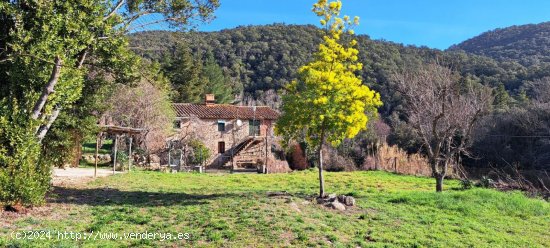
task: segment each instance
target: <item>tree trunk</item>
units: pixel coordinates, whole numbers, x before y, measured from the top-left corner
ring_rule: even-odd
[[[442,192],[443,188],[443,185],[444,175],[440,174],[436,175],[435,174],[436,184],[436,192]]]
[[[55,64],[52,70],[52,73],[48,82],[44,87],[42,92],[39,98],[33,108],[32,114],[31,117],[32,119],[37,120],[41,115],[42,110],[50,94],[54,93],[54,88],[58,81],[60,74],[62,63],[61,59],[58,57],[56,57],[55,62]]]
[[[51,127],[52,125],[59,115],[61,110],[61,107],[57,105],[48,119],[48,122],[40,127],[37,133],[37,137],[40,142],[42,141]]]
[[[324,142],[325,136],[325,132],[324,127],[321,132],[321,137],[318,151],[319,161],[319,178],[320,188],[319,197],[322,198],[325,196],[324,184],[323,169],[323,165],[322,150]]]
[[[322,148],[322,143],[319,147],[318,153],[319,159],[319,178],[320,188],[319,197],[321,198],[325,196],[324,183],[323,171],[323,167]]]
[[[375,169],[376,171],[380,170],[380,157],[379,153],[380,154],[378,150],[377,149],[373,149],[373,156],[375,164]]]
[[[36,120],[37,119],[42,116],[42,111],[50,95],[55,92],[54,88],[58,81],[61,73],[62,61],[59,57],[56,57],[54,67],[51,75],[49,80],[47,84],[44,88],[42,93],[39,99],[36,103],[33,109],[32,118]],[[62,109],[62,105],[57,105],[50,116],[47,123],[40,126],[37,131],[36,135],[40,143],[42,141],[52,125],[55,121],[59,115]],[[76,67],[77,69],[81,69],[86,58],[88,53],[88,48],[85,48],[79,55]]]
[[[79,163],[82,157],[82,144],[83,139],[82,134],[78,131],[80,130],[72,129],[71,132],[72,149],[71,148],[72,156],[71,167],[75,168],[79,167]]]

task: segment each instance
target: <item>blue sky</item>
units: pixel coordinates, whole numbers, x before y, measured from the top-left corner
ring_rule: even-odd
[[[443,49],[489,30],[515,25],[550,21],[550,0],[343,0],[343,14],[361,17],[361,25],[354,30],[359,34],[367,34],[375,39],[383,39],[399,43]],[[198,29],[204,31],[213,31],[245,25],[269,24],[274,23],[299,24],[318,24],[318,19],[310,10],[315,0],[221,0],[221,6],[215,13],[217,18],[211,23],[200,25]]]

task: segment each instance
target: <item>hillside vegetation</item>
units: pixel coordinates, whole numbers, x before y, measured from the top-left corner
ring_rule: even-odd
[[[359,61],[365,65],[358,74],[369,87],[381,94],[383,105],[379,110],[382,121],[388,124],[392,130],[388,137],[388,141],[410,152],[419,151],[418,139],[411,131],[403,111],[404,101],[391,77],[395,73],[405,69],[417,68],[422,64],[436,61],[457,71],[463,84],[484,84],[494,89],[493,113],[486,118],[485,123],[499,123],[499,125],[487,125],[477,130],[473,161],[465,159],[466,165],[473,165],[485,167],[489,164],[498,166],[519,165],[523,168],[532,168],[547,169],[549,156],[546,148],[550,144],[548,138],[515,138],[506,136],[529,136],[538,137],[547,134],[550,124],[545,118],[533,115],[538,112],[545,112],[548,108],[546,97],[550,92],[550,71],[544,63],[529,66],[523,65],[513,60],[500,60],[455,49],[444,51],[423,47],[407,46],[390,42],[370,39],[367,35],[358,35]],[[214,32],[198,32],[184,33],[161,31],[135,33],[129,36],[132,50],[143,57],[164,64],[180,55],[177,51],[179,46],[189,47],[196,60],[209,61],[212,57],[222,70],[226,81],[226,88],[243,90],[237,98],[237,103],[266,105],[279,108],[281,100],[279,90],[295,78],[297,69],[308,62],[315,51],[323,33],[313,25],[293,25],[275,24],[262,26],[246,26]],[[356,161],[357,168],[365,161],[366,155],[357,153],[362,150],[358,145],[365,145],[372,141],[373,126],[370,133],[364,134],[352,141],[352,148],[339,154]],[[540,51],[549,50],[537,43],[524,48]],[[527,50],[517,50],[524,57],[532,56]],[[164,73],[171,74],[171,67],[167,66]],[[517,38],[511,37],[509,42],[514,45]]]
[[[265,100],[264,91],[279,89],[295,78],[295,73],[298,67],[308,62],[317,48],[323,33],[313,25],[294,25],[274,24],[263,26],[246,26],[214,32],[203,32],[181,33],[162,31],[156,31],[136,33],[130,36],[131,47],[135,52],[143,57],[160,62],[174,55],[178,43],[185,42],[196,54],[204,59],[211,51],[217,62],[233,80],[241,82],[244,86],[244,94]],[[501,63],[489,58],[458,52],[447,52],[423,47],[405,46],[391,42],[372,40],[366,35],[357,36],[360,61],[365,65],[360,73],[365,83],[382,93],[385,103],[384,112],[388,113],[392,112],[396,100],[390,80],[391,72],[398,71],[407,66],[412,66],[437,59],[451,65],[463,74],[484,84],[496,87],[499,83],[504,83],[508,89],[518,89],[524,77],[528,77],[524,67],[515,63]]]
[[[326,173],[327,192],[352,195],[357,199],[357,206],[342,212],[313,203],[311,197],[318,192],[317,173],[313,171],[266,175],[248,174],[220,175],[206,174],[138,172],[99,179],[82,187],[56,187],[49,198],[47,207],[35,209],[31,217],[10,219],[3,216],[0,220],[0,246],[25,247],[35,245],[65,247],[79,246],[106,247],[146,246],[153,247],[196,246],[200,247],[235,246],[239,247],[290,246],[411,247],[550,247],[550,204],[542,200],[526,198],[521,192],[500,192],[488,189],[459,190],[459,182],[450,180],[447,185],[447,192],[433,193],[433,179],[376,172]],[[96,233],[153,232],[190,233],[190,239],[186,241],[136,240],[65,240],[17,241],[7,238],[11,230],[42,230]],[[268,196],[269,192],[287,191],[288,195]]]
[[[463,50],[467,52],[490,57],[502,61],[512,61],[517,62],[525,66],[537,65],[543,63],[550,63],[550,22],[543,22],[545,23],[513,26],[489,31],[451,47],[450,50]]]

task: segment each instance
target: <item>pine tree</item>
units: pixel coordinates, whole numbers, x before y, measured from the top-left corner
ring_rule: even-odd
[[[494,98],[493,105],[497,111],[498,110],[502,111],[508,109],[512,99],[511,98],[509,94],[506,90],[504,86],[504,84],[500,83],[496,89],[494,91]]]
[[[172,85],[175,92],[173,98],[175,102],[195,103],[199,103],[202,101],[205,84],[205,80],[201,77],[202,67],[202,62],[198,56],[194,56],[187,44],[181,42],[178,46],[174,54],[164,66],[164,70]]]
[[[208,51],[202,70],[201,76],[206,82],[204,89],[204,94],[215,94],[216,102],[221,104],[226,103],[232,103],[234,100],[233,88],[228,86],[228,80],[224,74],[222,69],[216,62],[212,53]]]
[[[530,102],[530,100],[525,89],[521,89],[518,94],[517,94],[515,98],[516,104],[516,105],[524,107],[528,105]]]

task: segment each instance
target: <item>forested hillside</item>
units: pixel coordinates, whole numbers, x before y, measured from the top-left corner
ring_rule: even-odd
[[[447,51],[443,51],[424,47],[406,46],[385,41],[372,40],[366,35],[355,36],[358,42],[359,59],[364,65],[360,75],[365,83],[381,94],[384,105],[380,109],[381,119],[392,127],[392,131],[388,140],[410,151],[416,151],[421,148],[406,122],[406,117],[402,111],[403,100],[391,78],[394,73],[423,64],[436,61],[457,71],[463,82],[485,85],[494,88],[493,114],[486,118],[487,126],[476,131],[477,142],[473,149],[483,155],[474,160],[467,160],[472,164],[501,164],[516,163],[532,168],[543,168],[550,160],[550,155],[543,151],[550,145],[548,139],[540,138],[519,139],[507,135],[539,135],[547,129],[548,124],[542,116],[534,115],[533,109],[547,109],[539,104],[547,103],[542,96],[546,95],[544,86],[550,84],[548,77],[550,73],[545,64],[530,65],[521,60],[503,59],[499,57],[495,59],[462,51],[456,47]],[[241,94],[235,94],[237,102],[241,104],[265,104],[278,108],[281,101],[277,91],[293,79],[298,68],[310,60],[322,36],[322,32],[314,26],[273,24],[265,26],[247,26],[215,32],[203,32],[181,33],[162,31],[136,33],[129,36],[132,49],[143,57],[164,65],[180,56],[179,49],[186,46],[195,58],[195,65],[202,61],[209,61],[212,56],[223,71],[227,88],[242,90]],[[545,46],[538,47],[536,43],[529,46],[512,41],[508,47],[520,46],[528,50],[544,52]],[[365,158],[365,153],[341,152],[360,164]],[[364,144],[367,135],[361,135],[352,144]],[[529,52],[517,50],[518,57],[530,58]],[[172,73],[171,66],[164,66],[166,74]],[[504,163],[502,157],[507,154],[515,154],[507,157]],[[511,150],[513,144],[524,144]],[[480,37],[490,37],[490,33]],[[503,39],[500,44],[508,44]],[[532,120],[526,124],[523,120]],[[536,150],[528,147],[538,147]]]
[[[156,61],[163,61],[174,55],[179,42],[183,41],[191,47],[195,55],[205,58],[211,52],[224,71],[232,80],[242,83],[244,87],[244,95],[250,95],[263,101],[267,90],[276,90],[292,80],[298,67],[306,63],[314,51],[322,36],[320,30],[311,25],[305,26],[276,24],[264,26],[249,26],[215,32],[179,33],[160,31],[138,33],[131,35],[130,40],[132,49],[144,57]],[[523,80],[530,77],[525,68],[517,63],[507,62],[498,62],[489,58],[458,52],[447,52],[421,47],[408,46],[382,41],[375,41],[364,35],[356,36],[359,43],[360,61],[365,65],[361,73],[365,83],[381,93],[385,104],[382,111],[389,115],[395,106],[396,97],[392,92],[389,78],[391,73],[399,70],[406,65],[412,65],[435,60],[439,60],[454,67],[471,80],[495,87],[502,83],[510,90],[517,90],[521,85]]]
[[[526,66],[530,66],[550,62],[550,21],[538,24],[532,24],[508,27],[489,31],[451,47],[449,50],[463,50],[467,52],[487,56],[502,61],[514,61]]]

